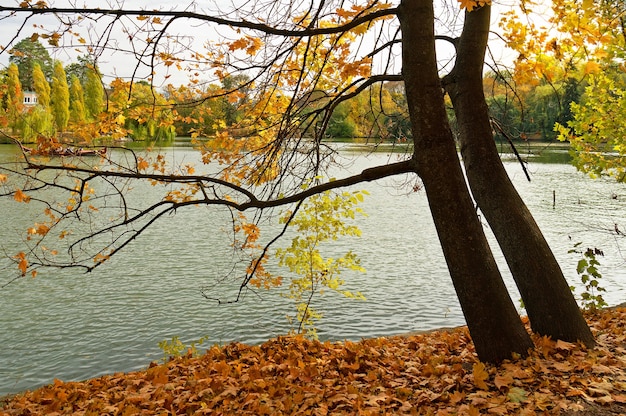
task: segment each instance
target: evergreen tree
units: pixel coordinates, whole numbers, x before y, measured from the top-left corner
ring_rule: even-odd
[[[104,90],[97,67],[89,66],[86,72],[86,82],[84,87],[85,107],[87,117],[89,120],[93,120],[97,118],[103,110],[104,104]]]
[[[51,89],[39,64],[35,63],[33,66],[32,76],[33,82],[33,90],[37,93],[38,99],[38,104],[45,109],[49,109],[50,103],[50,99]]]
[[[16,63],[12,63],[8,66],[6,79],[7,87],[5,102],[8,125],[11,129],[12,134],[15,134],[19,125],[20,117],[23,111],[23,93],[21,83],[19,79],[19,72]]]
[[[33,74],[35,64],[39,65],[46,79],[50,79],[52,75],[53,62],[48,52],[41,43],[28,37],[18,42],[11,51],[10,62],[16,64],[19,70],[20,81],[24,90],[31,91],[35,90]]]
[[[51,108],[54,118],[56,126],[59,131],[63,131],[67,126],[70,114],[70,94],[65,72],[62,63],[59,61],[55,61],[51,90]]]
[[[54,121],[50,109],[50,98],[51,89],[39,64],[35,63],[33,67],[32,77],[33,81],[33,88],[37,94],[38,104],[30,110],[24,119],[22,126],[21,136],[23,141],[27,143],[36,141],[37,137],[42,136],[49,136],[53,134],[54,128]]]
[[[84,122],[86,118],[85,102],[84,93],[82,86],[79,79],[77,75],[72,75],[71,77],[69,94],[70,96],[70,121],[73,123],[77,123],[79,124]]]

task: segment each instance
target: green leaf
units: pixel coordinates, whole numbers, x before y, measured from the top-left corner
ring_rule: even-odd
[[[527,393],[526,391],[518,387],[512,387],[509,391],[507,395],[507,397],[511,402],[516,403],[522,403],[527,401],[528,400]]]

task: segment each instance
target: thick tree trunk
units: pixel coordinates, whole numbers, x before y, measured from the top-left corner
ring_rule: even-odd
[[[525,305],[533,330],[540,334],[568,341],[583,341],[588,347],[595,344],[592,334],[584,319],[559,266],[551,250],[531,214],[512,184],[499,157],[489,121],[488,109],[483,92],[482,75],[489,28],[490,10],[488,6],[465,14],[464,29],[457,43],[457,56],[454,69],[444,80],[444,85],[451,98],[459,127],[461,152],[472,194],[494,233],[502,250]]]
[[[403,73],[415,146],[414,157],[417,172],[423,181],[435,224],[452,279],[478,355],[482,361],[497,362],[511,357],[512,353],[526,355],[532,343],[509,296],[489,247],[466,184],[460,164],[444,106],[444,97],[437,71],[435,48],[433,7],[432,0],[404,0],[400,7],[400,20],[403,37]]]

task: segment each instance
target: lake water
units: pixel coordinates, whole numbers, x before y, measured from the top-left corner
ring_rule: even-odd
[[[236,292],[237,282],[226,277],[234,260],[227,233],[229,215],[222,210],[197,207],[181,211],[159,224],[111,262],[89,274],[72,271],[46,271],[34,279],[24,278],[0,290],[0,395],[35,388],[56,378],[64,380],[84,379],[107,373],[145,368],[149,362],[163,357],[157,342],[177,336],[186,343],[207,335],[211,344],[231,342],[257,343],[289,331],[290,326],[284,316],[292,311],[291,303],[278,295],[280,291],[250,293],[239,303],[221,306],[202,297],[200,288],[209,288],[222,299]],[[348,289],[360,290],[368,300],[352,301],[329,293],[313,301],[326,315],[318,326],[320,339],[343,340],[388,335],[464,324],[433,226],[424,191],[413,191],[414,178],[398,177],[358,186],[371,192],[362,205],[369,217],[357,221],[364,234],[360,239],[349,238],[336,243],[325,255],[351,249],[360,255],[366,274],[344,273]],[[555,158],[563,160],[564,152],[556,153],[544,152],[542,157],[528,157],[532,181],[528,183],[518,163],[507,160],[505,164],[515,184],[543,230],[570,283],[578,284],[575,266],[580,256],[567,253],[576,242],[603,249],[605,256],[599,258],[608,304],[626,302],[626,275],[622,250],[626,240],[612,232],[616,225],[626,232],[626,186],[607,180],[591,180],[567,164],[549,162]],[[15,254],[22,230],[32,223],[27,206],[0,199],[0,250]],[[371,154],[357,153],[346,148],[339,153],[349,161],[351,172],[395,158],[395,154],[380,152]],[[166,150],[173,159],[191,161],[198,159],[191,149],[180,147]],[[4,259],[0,261],[0,286],[15,277],[15,266]],[[516,304],[519,296],[507,271],[503,274]],[[15,153],[13,146],[0,146],[0,161]],[[505,267],[503,257],[497,252],[498,263]]]

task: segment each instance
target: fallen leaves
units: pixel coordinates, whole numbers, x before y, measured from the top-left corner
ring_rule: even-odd
[[[214,346],[201,357],[184,356],[162,365],[152,364],[144,371],[110,375],[81,382],[64,382],[57,380],[51,385],[13,397],[0,404],[0,413],[9,415],[26,414],[198,414],[418,414],[457,415],[558,413],[562,410],[581,410],[584,404],[599,406],[626,404],[626,336],[623,323],[626,319],[626,308],[596,312],[588,317],[599,346],[590,351],[579,345],[535,336],[536,349],[528,358],[507,361],[498,366],[487,365],[477,361],[466,327],[417,335],[370,339],[359,342],[324,343],[299,337],[278,337],[255,347],[234,343],[222,347]]]

